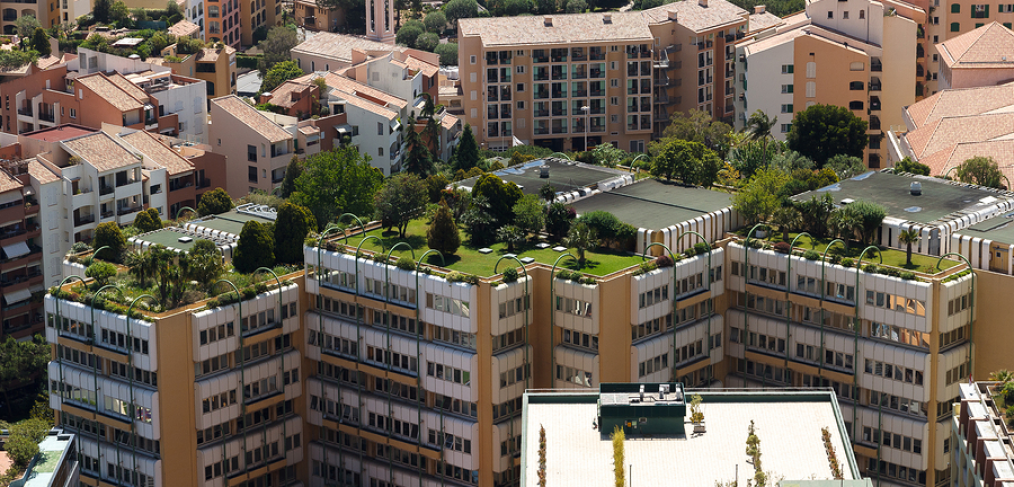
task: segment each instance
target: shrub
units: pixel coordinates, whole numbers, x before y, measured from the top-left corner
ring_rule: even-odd
[[[695,248],[691,247],[692,248],[688,248],[682,253],[687,257],[691,257],[696,256],[697,252]]]
[[[438,44],[434,51],[439,56],[441,65],[447,65],[456,66],[458,63],[458,44],[449,42],[449,43]]]
[[[446,256],[455,254],[461,243],[459,232],[450,210],[445,202],[441,202],[437,210],[432,223],[427,232],[427,243],[430,248],[435,249],[439,251]]]
[[[276,215],[275,229],[273,233],[274,241],[274,253],[278,262],[297,264],[302,263],[304,258],[302,243],[309,232],[317,228],[317,221],[311,211],[305,207],[287,202],[281,205]]]
[[[837,254],[832,254],[830,257],[830,262],[833,264],[840,264],[842,260],[843,259],[841,255]]]
[[[583,276],[580,280],[581,284],[592,285],[597,285],[597,281],[595,278],[588,276],[584,277]]]
[[[479,278],[476,276],[455,271],[452,271],[445,276],[445,279],[449,282],[463,282],[475,285],[479,284]]]
[[[412,271],[416,269],[416,262],[412,259],[408,257],[400,257],[395,264],[398,269],[409,271]]]
[[[886,274],[887,275],[893,277],[900,277],[902,272],[898,269],[892,268],[888,268]]]
[[[774,251],[783,254],[789,254],[791,249],[790,243],[784,242],[777,242],[774,246]]]
[[[517,282],[518,278],[518,273],[516,269],[512,267],[509,267],[503,271],[503,279],[504,283],[512,283]]]
[[[233,201],[225,190],[220,187],[204,193],[201,197],[197,210],[200,215],[208,215],[225,213],[233,208]]]
[[[118,262],[127,244],[126,240],[119,226],[114,222],[100,223],[96,228],[93,244],[97,249],[106,246],[110,247],[101,251],[96,257],[104,260]]]
[[[249,273],[260,267],[271,267],[275,264],[274,247],[274,241],[270,227],[254,221],[248,221],[243,225],[240,236],[233,258],[233,265],[238,272]]]
[[[708,243],[704,242],[699,242],[694,245],[694,249],[697,254],[703,254],[708,253],[711,247]]]
[[[646,261],[639,264],[640,269],[643,273],[647,273],[657,269],[657,265],[651,261]]]
[[[900,274],[900,278],[904,280],[915,280],[916,277],[914,273],[910,272],[901,272]]]
[[[863,271],[869,273],[876,273],[878,269],[878,267],[874,264],[868,264],[863,267]]]
[[[806,260],[814,261],[820,259],[820,254],[815,251],[811,250],[809,250],[803,253],[805,254],[803,255]]]
[[[71,253],[75,254],[85,252],[92,249],[90,245],[84,242],[75,242],[71,248]]]
[[[654,263],[657,268],[661,268],[672,267],[675,265],[675,262],[671,256],[664,254],[655,259]]]
[[[851,268],[855,265],[854,260],[850,258],[843,258],[841,262],[841,265],[847,268]]]
[[[161,229],[162,225],[161,217],[155,208],[149,208],[149,209],[138,213],[132,225],[140,232],[145,233]]]
[[[561,269],[563,270],[558,271],[556,275],[556,278],[567,280],[571,279],[572,274],[574,274],[573,272],[565,269]]]
[[[105,285],[111,278],[116,276],[117,272],[116,266],[110,263],[100,261],[92,264],[87,268],[85,273],[86,277],[93,278],[101,285]]]

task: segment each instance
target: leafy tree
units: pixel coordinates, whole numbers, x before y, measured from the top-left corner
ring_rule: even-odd
[[[433,169],[434,164],[430,152],[424,143],[420,134],[415,130],[416,120],[411,114],[405,127],[405,138],[408,151],[405,157],[405,170],[409,173],[421,177],[426,177]]]
[[[415,47],[420,50],[428,52],[434,52],[436,47],[440,44],[440,38],[438,34],[430,32],[424,32],[416,38]]]
[[[273,65],[264,76],[262,84],[260,89],[262,93],[271,91],[282,84],[286,81],[300,77],[304,74],[295,61],[281,61]]]
[[[386,181],[382,188],[375,196],[376,219],[388,222],[398,228],[400,238],[405,238],[407,227],[410,221],[421,214],[428,200],[429,194],[428,188],[425,182],[417,176],[410,174],[397,174]]]
[[[26,436],[21,434],[17,434],[12,431],[4,445],[6,451],[10,457],[15,467],[20,468],[27,467],[33,458],[38,454],[40,450],[37,442]]]
[[[792,206],[784,206],[776,209],[772,216],[772,223],[778,226],[779,230],[783,233],[783,241],[789,242],[789,232],[794,229],[799,227],[802,222],[802,216],[796,208]]]
[[[578,218],[575,223],[583,223],[588,225],[595,233],[597,237],[603,240],[609,240],[617,243],[621,243],[635,236],[637,232],[636,228],[619,220],[615,215],[606,211],[597,210],[584,213]]]
[[[956,168],[956,176],[959,181],[966,183],[995,188],[1005,188],[1003,181],[1004,177],[997,164],[991,157],[985,157],[979,156],[966,160]]]
[[[908,157],[906,157],[894,165],[894,171],[896,174],[906,172],[916,175],[929,176],[931,171],[929,166],[917,162]]]
[[[906,245],[906,267],[911,267],[912,263],[911,259],[912,253],[912,245],[918,242],[921,238],[919,231],[914,229],[899,231],[898,237],[899,243]]]
[[[276,64],[290,60],[290,50],[300,43],[294,27],[282,26],[278,26],[270,29],[265,39],[258,44],[258,48],[264,53],[258,63],[258,70],[267,82],[267,74],[272,67]],[[262,91],[267,91],[274,88],[274,85],[270,88],[262,88]]]
[[[415,47],[417,38],[424,33],[424,28],[414,25],[404,25],[396,32],[396,43],[410,47]]]
[[[506,244],[508,252],[515,252],[517,246],[521,245],[525,240],[526,236],[526,232],[515,225],[505,225],[497,230],[496,236],[498,241],[500,241]]]
[[[93,248],[109,247],[94,256],[99,259],[118,262],[126,246],[127,242],[119,226],[114,222],[101,223],[96,227]]]
[[[466,123],[465,127],[458,145],[455,151],[455,168],[467,171],[477,166],[480,160],[478,146],[470,125]],[[453,2],[459,0],[451,0]]]
[[[802,217],[802,229],[816,238],[822,238],[828,234],[828,221],[831,214],[835,208],[833,200],[830,193],[825,192],[819,199],[816,195],[812,195],[810,200],[799,202],[795,204]]]
[[[595,163],[595,164],[610,167],[615,167],[622,160],[630,154],[608,143],[597,145],[592,151],[592,157]]]
[[[465,230],[469,235],[469,241],[472,246],[479,247],[483,247],[494,241],[493,238],[498,227],[496,218],[493,213],[490,201],[485,196],[473,194],[472,201],[470,207],[464,213],[461,218],[462,222],[465,226]]]
[[[547,209],[545,228],[553,241],[560,241],[568,234],[572,221],[576,215],[573,209],[562,203],[550,203]]]
[[[669,126],[663,131],[662,138],[657,142],[653,143],[654,147],[648,150],[653,154],[673,140],[680,140],[704,144],[707,148],[717,152],[721,155],[725,154],[730,146],[732,127],[720,121],[716,121],[711,115],[704,111],[696,109],[691,109],[685,115],[681,114],[673,118]]]
[[[769,168],[778,170],[791,175],[796,169],[812,170],[814,167],[814,161],[797,152],[789,150],[775,155],[770,161]]]
[[[556,188],[552,184],[548,182],[542,186],[539,191],[539,195],[541,199],[547,202],[550,202],[554,200],[556,196]]]
[[[151,252],[133,249],[127,252],[124,258],[124,265],[129,268],[129,273],[137,282],[141,287],[146,288],[148,285],[148,280],[152,278],[154,274],[154,268]]]
[[[108,23],[110,18],[110,12],[112,8],[113,0],[95,0],[92,11],[93,17],[98,23]]]
[[[188,256],[189,264],[188,272],[186,277],[200,284],[205,290],[209,290],[225,270],[221,252],[212,241],[204,239],[199,239],[191,249]]]
[[[110,12],[110,19],[115,22],[121,24],[120,27],[130,27],[133,23],[130,17],[130,12],[124,1],[118,1],[113,2]]]
[[[204,193],[201,198],[197,209],[198,213],[203,216],[224,213],[232,209],[234,206],[232,199],[224,189],[219,187]]]
[[[671,139],[655,157],[652,162],[651,173],[656,176],[663,176],[667,179],[680,178],[685,184],[711,186],[717,178],[718,172],[722,166],[722,162],[714,152],[706,148],[703,144],[677,139]]]
[[[789,176],[780,171],[768,169],[759,169],[752,179],[733,197],[733,208],[750,224],[768,220],[775,210],[780,206],[778,194],[783,186],[790,180]]]
[[[37,335],[30,341],[18,341],[8,334],[5,340],[0,343],[0,391],[3,395],[7,410],[7,417],[14,417],[10,393],[15,389],[25,385],[26,378],[35,376],[35,372],[43,372],[50,356],[50,348],[41,335]]]
[[[303,260],[303,243],[309,232],[317,230],[317,222],[310,209],[286,201],[278,210],[274,232],[274,254],[277,262],[292,264],[301,264]]]
[[[504,14],[507,16],[516,16],[524,14],[531,14],[534,9],[534,6],[532,0],[504,0],[503,4],[504,8]]]
[[[295,191],[295,181],[302,172],[302,165],[299,159],[294,155],[287,167],[283,181],[280,190],[282,198],[289,198]]]
[[[117,272],[117,269],[115,265],[108,262],[100,261],[94,261],[91,265],[86,268],[85,276],[94,279],[101,286],[107,284],[110,279],[116,276]]]
[[[851,238],[854,234],[858,234],[860,242],[865,245],[871,244],[886,215],[886,209],[881,205],[865,201],[856,201],[839,208],[832,213],[830,220],[830,225],[838,230],[839,236],[845,239]]]
[[[735,169],[741,173],[744,178],[750,178],[760,168],[768,167],[771,160],[775,155],[783,151],[784,144],[779,141],[772,141],[768,143],[762,140],[755,140],[749,139],[738,145],[733,147],[728,153],[728,161]]]
[[[458,63],[458,44],[453,42],[439,44],[433,51],[439,56],[439,61],[441,65],[456,66]]]
[[[161,217],[156,208],[149,208],[149,209],[138,213],[134,220],[133,225],[139,232],[144,233],[162,229],[162,222]]]
[[[38,52],[42,56],[46,56],[50,55],[52,51],[51,46],[49,41],[49,37],[41,27],[35,28],[31,44],[33,49]]]
[[[536,234],[542,230],[545,224],[545,210],[538,196],[534,195],[525,195],[513,206],[512,210],[514,214],[514,225],[525,233]]]
[[[550,14],[557,12],[558,8],[556,0],[535,0],[536,7],[536,12],[541,15]]]
[[[839,180],[849,179],[858,175],[865,173],[867,169],[861,158],[839,154],[833,157],[825,163],[825,168],[829,168],[833,170],[837,176]]]
[[[486,174],[478,179],[472,190],[473,198],[482,197],[487,198],[491,206],[492,214],[498,226],[514,221],[512,210],[514,206],[523,196],[521,189],[514,182],[505,182],[497,176],[492,174]]]
[[[868,124],[844,107],[832,105],[816,104],[796,114],[787,138],[788,147],[813,160],[820,167],[833,156],[840,154],[861,158],[868,141],[866,133]]]
[[[450,181],[444,173],[437,173],[427,177],[425,180],[427,187],[429,199],[429,203],[434,204],[439,203],[443,197],[443,193],[451,181]]]
[[[566,13],[581,13],[585,12],[588,8],[588,3],[584,0],[567,0],[566,5]]]
[[[441,202],[438,208],[434,219],[427,232],[427,245],[431,248],[437,250],[446,256],[455,254],[460,246],[461,241],[458,229],[451,212],[446,202]]]
[[[449,22],[453,23],[462,18],[470,18],[477,17],[479,13],[479,7],[476,0],[452,0],[445,4],[443,9]]]
[[[342,212],[347,212],[359,215],[372,215],[374,211],[374,196],[383,183],[383,173],[369,165],[369,156],[361,154],[356,148],[344,147],[312,155],[304,161],[304,171],[296,180],[296,192],[292,196],[293,202],[309,208],[316,218],[318,226],[326,225]]]
[[[578,261],[579,267],[584,267],[586,260],[586,250],[594,247],[598,244],[597,233],[587,222],[578,221],[572,225],[568,232],[567,236],[564,240],[564,245],[575,248],[578,253]]]
[[[270,268],[275,265],[274,240],[268,225],[263,225],[255,221],[248,221],[243,225],[240,236],[233,258],[233,265],[238,272],[245,273],[250,273],[260,267],[266,267]]]
[[[424,22],[426,29],[431,32],[440,33],[447,26],[447,19],[446,15],[443,11],[435,10],[437,11],[432,11],[426,15]]]
[[[156,285],[156,294],[163,309],[173,309],[183,302],[185,296],[191,285],[190,265],[191,261],[189,254],[179,254],[160,245],[156,245],[150,248]]]
[[[747,130],[750,140],[759,141],[763,147],[761,154],[766,156],[768,154],[767,149],[768,143],[772,137],[771,134],[772,128],[777,124],[777,117],[770,119],[766,113],[758,109],[751,115],[747,121]],[[764,163],[765,168],[770,159],[765,159]]]
[[[15,20],[15,25],[17,33],[19,36],[27,39],[34,34],[35,30],[42,27],[34,15],[23,15]]]

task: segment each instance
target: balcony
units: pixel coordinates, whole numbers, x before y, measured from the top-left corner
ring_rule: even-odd
[[[605,74],[604,70],[595,68],[593,68],[589,70],[590,78],[595,79],[599,79],[604,78]]]
[[[585,98],[589,95],[587,90],[573,90],[571,96],[571,97],[580,98]]]
[[[124,215],[141,211],[142,207],[141,205],[136,205],[138,206],[120,207],[117,210],[117,216],[122,216]],[[91,218],[94,219],[94,217]]]
[[[874,72],[882,72],[882,62],[878,60],[875,60],[871,62],[871,71]]]
[[[869,125],[869,130],[880,130],[881,128],[881,122],[878,116],[874,115],[871,115]]]
[[[32,117],[34,112],[33,111],[33,107],[29,106],[28,107],[24,107],[17,110],[17,114],[24,116]]]
[[[881,103],[878,96],[873,96],[870,98],[870,102],[869,106],[871,111],[880,111],[881,109]]]
[[[667,93],[664,90],[656,92],[654,102],[657,104],[668,104],[670,99]]]
[[[601,97],[605,96],[605,92],[604,89],[592,89],[591,88],[590,93],[592,97]]]
[[[872,77],[870,82],[869,85],[869,90],[872,91],[881,91],[882,89],[882,85],[880,79],[877,77]]]
[[[550,115],[548,110],[535,110],[534,112],[534,116],[537,117],[547,117]]]
[[[114,191],[114,187],[106,185],[100,185],[100,191],[99,189],[100,196],[108,195],[113,193]]]
[[[74,216],[74,223],[75,227],[93,223],[95,222],[95,217],[96,216],[93,214],[82,216]]]
[[[541,126],[536,126],[533,132],[537,135],[548,135],[549,131],[548,127],[544,126],[540,127]]]
[[[100,214],[101,219],[105,220],[103,219],[111,218],[114,216],[114,212],[110,210],[111,211],[101,211]]]
[[[654,78],[653,81],[654,86],[658,87],[667,86],[669,85],[670,81],[668,78]]]
[[[39,120],[44,122],[55,123],[55,113],[53,112],[40,111]]]
[[[198,183],[197,188],[200,189],[210,187],[212,183],[211,182],[210,178],[202,178]]]
[[[169,188],[170,192],[192,187],[194,186],[193,182],[188,180],[189,181],[181,182],[170,181]]]

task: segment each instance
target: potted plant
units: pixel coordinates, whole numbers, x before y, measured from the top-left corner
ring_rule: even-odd
[[[701,405],[703,399],[699,394],[695,394],[692,398],[690,403],[691,415],[691,421],[693,425],[693,434],[700,434],[705,432],[704,416]]]

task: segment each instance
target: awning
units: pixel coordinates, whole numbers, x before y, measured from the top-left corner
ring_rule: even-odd
[[[7,305],[12,305],[19,302],[29,299],[33,293],[28,289],[20,290],[9,292],[4,293],[3,297]]]
[[[31,252],[26,242],[21,241],[3,247],[3,251],[7,259],[11,259],[26,255]]]
[[[0,194],[0,205],[5,204],[12,203],[17,201],[22,200],[22,195],[20,191],[10,191],[5,193]]]

